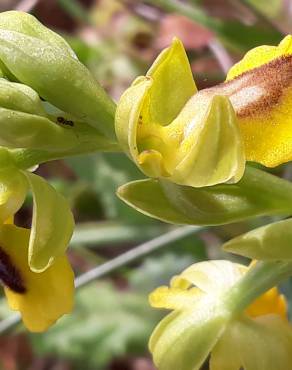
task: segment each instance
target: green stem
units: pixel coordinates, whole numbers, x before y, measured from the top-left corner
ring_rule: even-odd
[[[57,151],[51,151],[43,149],[31,148],[26,148],[10,150],[11,153],[14,159],[14,162],[19,169],[27,169],[41,163],[73,156],[92,153],[100,151],[105,152],[120,152],[121,148],[115,139],[111,140],[102,135],[94,128],[84,123],[77,123],[73,129],[76,135],[77,141],[78,144],[69,149]]]
[[[102,149],[98,144],[95,145],[93,144],[86,147],[75,148],[70,151],[49,152],[49,151],[34,149],[16,149],[11,151],[13,156],[15,165],[20,169],[28,169],[33,167],[39,164],[55,160],[62,159],[74,156],[85,154],[95,153],[100,151],[107,152],[121,152],[120,148],[117,143],[113,143],[113,144]]]
[[[261,295],[287,278],[292,275],[292,261],[270,261],[266,262],[260,261],[244,275],[229,291],[224,299],[227,305],[231,310],[234,315],[240,314],[255,300]]]

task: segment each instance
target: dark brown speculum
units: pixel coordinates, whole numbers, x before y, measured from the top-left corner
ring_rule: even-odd
[[[13,264],[9,255],[0,247],[0,279],[4,285],[16,293],[23,294],[26,292],[26,288],[25,288],[23,280],[20,273],[16,267]]]

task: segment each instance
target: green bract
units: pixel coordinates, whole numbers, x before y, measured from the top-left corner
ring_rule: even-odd
[[[113,118],[115,109],[114,104],[107,96],[103,89],[94,79],[90,73],[78,60],[76,56],[67,43],[59,36],[45,27],[32,16],[25,13],[12,11],[0,13],[0,59],[3,72],[10,79],[14,79],[33,88],[39,95],[63,111],[70,113],[81,120],[89,123],[110,138],[114,138]]]
[[[12,148],[20,148],[45,149],[50,151],[67,150],[75,147],[78,143],[78,138],[72,129],[61,126],[52,121],[46,112],[37,93],[31,87],[18,83],[10,82],[3,78],[0,78],[0,145]]]
[[[231,252],[251,258],[261,260],[292,260],[292,219],[288,219],[286,220],[274,223],[258,228],[231,240],[224,244],[224,248],[226,251]]]
[[[131,86],[122,96],[118,105],[116,115],[116,131],[119,142],[130,157],[147,176],[152,177],[165,178],[174,183],[196,187],[202,187],[222,183],[239,181],[243,174],[245,165],[245,156],[235,113],[227,96],[197,94],[189,63],[183,46],[179,40],[174,40],[172,46],[161,53],[145,77],[138,77]]]
[[[292,185],[288,182],[254,168],[246,167],[245,175],[238,184],[223,184],[210,187],[198,188],[177,185],[165,180],[160,180],[150,179],[131,182],[120,187],[117,193],[119,197],[129,205],[143,213],[167,222],[179,224],[210,225],[215,225],[233,222],[261,215],[270,215],[291,213],[292,189]]]

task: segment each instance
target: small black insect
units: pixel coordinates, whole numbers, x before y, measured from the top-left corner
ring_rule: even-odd
[[[66,125],[73,127],[74,126],[74,122],[71,120],[66,120],[64,117],[60,116],[58,117],[57,118],[57,122],[61,124]]]

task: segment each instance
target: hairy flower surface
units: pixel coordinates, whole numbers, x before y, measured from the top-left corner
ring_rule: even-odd
[[[150,302],[153,307],[170,309],[174,311],[161,321],[153,332],[149,345],[156,365],[159,370],[194,370],[199,369],[210,354],[210,370],[277,370],[289,369],[292,359],[292,329],[286,318],[286,301],[274,287],[255,301],[242,314],[234,313],[230,303],[224,299],[228,292],[240,278],[248,271],[247,267],[227,261],[210,261],[194,264],[180,274],[172,279],[169,287],[164,286],[157,289],[150,295]]]
[[[45,330],[57,320],[63,314],[71,312],[73,305],[74,279],[74,275],[70,265],[65,255],[58,257],[50,267],[41,273],[32,272],[28,264],[29,241],[30,237],[30,230],[21,228],[11,224],[0,225],[0,278],[4,286],[5,292],[10,308],[14,310],[20,311],[24,324],[30,331],[37,332],[41,332]]]

